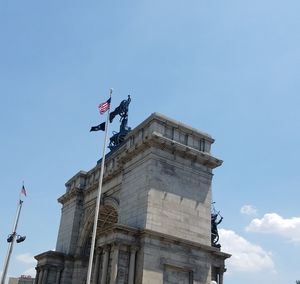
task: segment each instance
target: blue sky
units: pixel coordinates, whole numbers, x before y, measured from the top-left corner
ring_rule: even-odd
[[[221,168],[216,169],[213,184],[213,198],[224,219],[220,227],[221,243],[224,251],[234,254],[228,262],[225,283],[236,284],[268,283],[279,284],[295,283],[299,276],[300,235],[299,190],[300,181],[298,160],[300,155],[299,111],[300,69],[300,2],[296,0],[234,1],[184,1],[174,0],[156,1],[32,1],[0,0],[0,92],[1,100],[0,125],[1,129],[0,150],[0,164],[2,205],[0,209],[0,271],[7,249],[6,238],[12,227],[20,187],[24,179],[28,192],[17,233],[28,235],[26,241],[15,246],[9,272],[13,276],[32,273],[35,263],[32,256],[55,247],[60,217],[60,205],[55,200],[65,192],[64,183],[79,170],[88,170],[94,166],[101,153],[103,133],[88,133],[90,126],[101,122],[96,106],[107,98],[109,88],[114,87],[113,107],[131,94],[129,125],[133,128],[153,112],[159,112],[211,134],[216,140],[211,153],[225,161]],[[113,124],[110,130],[117,130],[117,124]]]

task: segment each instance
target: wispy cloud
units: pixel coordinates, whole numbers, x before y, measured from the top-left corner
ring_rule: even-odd
[[[23,253],[25,254],[20,254],[16,256],[16,259],[21,262],[27,264],[35,264],[36,262],[36,261],[33,256],[32,254],[28,253]]]
[[[254,206],[250,205],[245,205],[241,207],[240,211],[241,213],[246,215],[253,216],[257,215],[257,210]]]
[[[250,232],[267,233],[272,234],[279,235],[286,238],[291,241],[296,243],[300,243],[300,217],[294,217],[285,219],[276,213],[268,213],[263,216],[263,218],[259,219],[257,218],[253,219],[247,227],[246,230]]]
[[[263,248],[257,245],[251,243],[242,237],[237,234],[233,231],[224,229],[220,229],[219,232],[220,238],[220,242],[222,246],[222,250],[233,255],[226,262],[229,271],[233,272],[235,271],[248,272],[265,271],[270,270],[268,271],[274,272],[274,265],[271,253],[266,252]]]

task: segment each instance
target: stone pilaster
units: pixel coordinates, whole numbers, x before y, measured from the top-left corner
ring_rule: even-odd
[[[44,272],[43,270],[39,270],[38,284],[42,284],[42,283]]]
[[[135,263],[136,257],[137,247],[132,246],[131,248],[130,246],[130,256],[129,271],[128,280],[128,284],[134,284],[135,267]]]
[[[223,280],[224,272],[227,270],[223,267],[222,266],[219,270],[219,283],[217,284],[223,284]]]
[[[58,269],[57,271],[56,278],[56,284],[60,284],[61,275],[62,271],[62,269]]]
[[[108,264],[109,258],[110,248],[109,246],[105,246],[103,249],[103,253],[102,266],[101,283],[106,283],[107,276]]]
[[[110,284],[116,284],[117,282],[118,263],[119,251],[119,245],[118,243],[114,243],[112,247],[112,258],[111,271]]]
[[[98,282],[99,274],[100,266],[100,262],[101,250],[98,248],[97,247],[96,254],[95,264],[94,268],[93,283],[97,284]]]
[[[49,269],[50,268],[46,267],[43,272],[42,284],[46,284],[47,282],[48,275]]]
[[[38,267],[34,268],[36,269],[36,275],[35,279],[34,284],[38,284],[39,276],[40,271]]]

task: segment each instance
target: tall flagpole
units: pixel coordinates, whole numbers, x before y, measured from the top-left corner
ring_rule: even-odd
[[[98,186],[98,190],[96,202],[96,207],[95,212],[93,229],[91,246],[89,260],[86,284],[90,284],[91,282],[91,276],[93,260],[95,246],[97,229],[98,218],[100,206],[102,188],[103,178],[104,171],[105,157],[106,144],[109,121],[110,107],[107,112],[107,117],[105,127],[105,135],[103,148],[102,157],[101,167],[99,181]],[[110,99],[112,94],[113,89],[110,89]]]
[[[17,233],[16,232],[19,219],[22,206],[23,202],[20,197],[19,202],[19,204],[18,204],[16,216],[13,227],[13,231],[11,235],[12,237],[11,241],[10,239],[8,250],[5,261],[2,275],[1,280],[1,284],[5,284],[5,281],[9,263],[13,248],[13,247]]]

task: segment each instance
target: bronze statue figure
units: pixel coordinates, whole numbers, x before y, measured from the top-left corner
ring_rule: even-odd
[[[211,244],[213,247],[220,248],[221,246],[219,243],[218,245],[219,237],[217,226],[222,222],[223,218],[217,211],[217,213],[213,212],[212,214],[211,212]],[[218,219],[217,221],[219,215],[220,217],[219,221]]]
[[[115,117],[115,116],[119,115],[120,117],[120,123],[121,121],[119,132],[113,132],[113,136],[110,139],[110,143],[108,147],[111,151],[115,149],[122,144],[127,134],[130,132],[131,128],[127,126],[128,122],[128,115],[129,105],[131,101],[130,95],[128,95],[128,99],[127,100],[123,100],[120,104],[114,111],[110,113],[110,122],[112,122]]]

